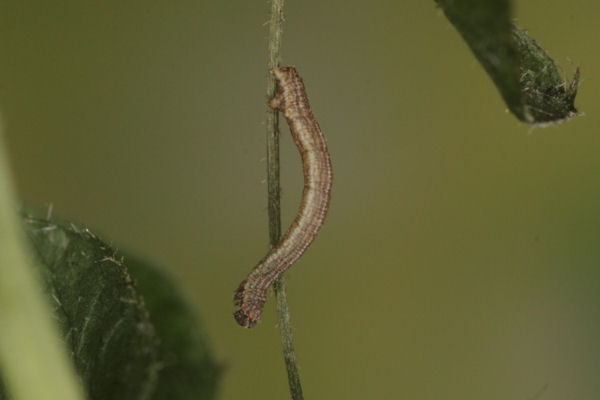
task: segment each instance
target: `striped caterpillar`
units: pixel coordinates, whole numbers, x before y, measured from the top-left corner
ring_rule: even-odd
[[[235,319],[242,327],[251,328],[260,320],[268,289],[279,276],[300,258],[313,241],[324,222],[328,210],[333,176],[330,158],[324,137],[312,113],[302,80],[294,67],[278,67],[271,71],[278,83],[278,93],[268,104],[271,108],[282,111],[288,123],[292,136],[301,155],[304,174],[304,188],[300,206],[294,221],[278,244],[272,248],[241,283],[235,293],[233,302],[240,308],[234,314]]]

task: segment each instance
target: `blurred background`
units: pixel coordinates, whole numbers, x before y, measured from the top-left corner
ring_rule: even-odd
[[[591,399],[600,396],[600,245],[600,139],[598,135],[600,55],[596,42],[600,4],[591,0],[521,0],[514,5],[517,22],[546,48],[569,78],[580,64],[583,79],[576,105],[587,114],[560,126],[533,130],[508,114],[496,88],[433,1],[304,1],[287,1],[282,53],[284,64],[295,65],[305,81],[314,112],[327,138],[334,167],[334,188],[329,218],[312,248],[287,274],[291,313],[306,399],[381,399]],[[55,214],[86,224],[121,249],[127,249],[166,267],[179,283],[201,317],[224,369],[220,399],[281,399],[289,397],[272,297],[259,326],[249,332],[234,324],[233,290],[268,249],[265,170],[266,1],[71,1],[3,1],[0,10],[0,109],[19,195],[27,205],[53,204]],[[287,227],[296,213],[302,189],[302,171],[299,157],[284,122],[282,136],[283,225]]]

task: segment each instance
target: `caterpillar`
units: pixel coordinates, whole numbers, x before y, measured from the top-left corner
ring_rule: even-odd
[[[267,103],[272,108],[283,112],[295,143],[301,155],[304,175],[304,187],[300,207],[294,220],[278,244],[270,250],[241,283],[234,295],[234,304],[240,308],[233,314],[238,324],[246,328],[252,328],[260,320],[268,289],[277,278],[302,256],[313,241],[324,222],[329,206],[333,175],[330,157],[327,148],[326,141],[317,122],[314,118],[302,80],[294,67],[279,67],[271,70],[278,84],[277,95]]]

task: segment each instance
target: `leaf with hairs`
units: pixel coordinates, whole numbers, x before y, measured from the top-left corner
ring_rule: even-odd
[[[507,0],[484,1],[476,0],[436,0],[449,20],[456,28],[493,81],[511,112],[519,119],[528,123],[541,126],[562,122],[578,115],[574,102],[579,82],[579,68],[571,83],[567,83],[561,76],[554,62],[540,45],[524,31],[511,22],[511,2]]]

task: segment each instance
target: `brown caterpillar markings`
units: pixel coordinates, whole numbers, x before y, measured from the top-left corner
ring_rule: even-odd
[[[234,302],[240,309],[233,314],[236,320],[242,327],[251,328],[260,320],[268,289],[279,276],[300,258],[313,241],[324,222],[328,210],[333,176],[330,158],[324,137],[310,107],[303,82],[294,67],[279,67],[271,71],[278,83],[278,93],[268,104],[273,108],[282,111],[290,128],[292,136],[301,155],[304,174],[304,187],[301,203],[295,219],[278,244],[269,251],[239,286],[234,295]]]

